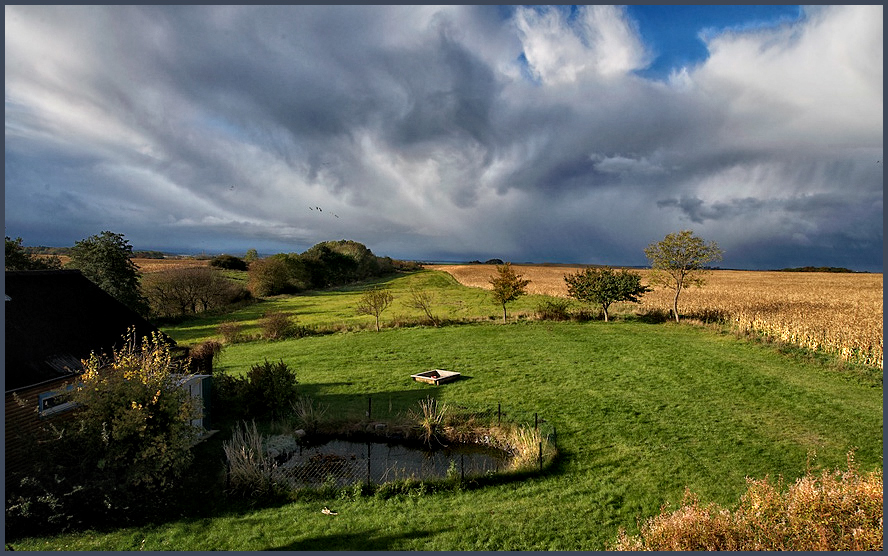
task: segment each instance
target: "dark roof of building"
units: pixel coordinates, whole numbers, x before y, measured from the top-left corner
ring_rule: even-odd
[[[81,359],[87,359],[92,352],[110,355],[113,350],[120,347],[129,328],[135,328],[136,337],[140,338],[160,331],[145,319],[112,297],[76,270],[53,271],[5,271],[5,392],[24,388],[73,376],[82,372]]]

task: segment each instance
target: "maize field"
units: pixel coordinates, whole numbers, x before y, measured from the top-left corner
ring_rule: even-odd
[[[706,282],[702,288],[691,287],[682,291],[679,300],[679,313],[686,318],[727,322],[740,332],[758,334],[816,351],[836,354],[846,361],[883,368],[883,274],[715,270],[705,275]],[[562,265],[515,265],[518,273],[531,281],[526,292],[567,298],[567,289],[563,276],[585,267]],[[426,268],[448,272],[463,285],[490,289],[489,279],[495,272],[494,265],[427,265]],[[653,291],[645,294],[636,310],[644,311],[654,309],[669,310],[674,292],[663,287],[655,287]],[[648,285],[649,270],[630,269],[642,275],[642,283]],[[623,309],[631,310],[632,304],[625,304]]]

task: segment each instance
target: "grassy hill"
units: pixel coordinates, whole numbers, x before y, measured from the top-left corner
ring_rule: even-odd
[[[384,324],[397,314],[419,316],[403,304],[410,288],[420,285],[433,291],[436,310],[447,316],[478,319],[474,323],[440,327],[406,327],[369,331],[373,319],[353,315],[360,287],[268,300],[233,314],[185,322],[166,329],[175,339],[188,343],[214,336],[217,322],[239,318],[254,332],[258,317],[266,310],[294,311],[301,324],[328,328],[339,327],[346,332],[273,342],[259,341],[227,346],[216,366],[224,372],[241,373],[258,362],[282,360],[296,370],[301,389],[337,413],[373,397],[375,404],[397,412],[430,395],[448,403],[497,406],[519,413],[536,412],[558,430],[559,462],[542,476],[437,494],[409,493],[386,498],[341,493],[261,507],[225,503],[212,495],[198,515],[170,516],[166,522],[105,532],[90,532],[17,542],[15,549],[143,550],[603,550],[616,540],[619,527],[636,533],[638,521],[656,514],[664,503],[677,505],[687,487],[707,500],[731,507],[745,490],[745,477],[784,476],[790,483],[810,466],[843,467],[850,449],[863,470],[882,467],[882,385],[828,364],[811,361],[704,327],[632,321],[551,322],[522,320],[505,325],[497,322],[498,309],[483,291],[460,286],[447,274],[424,271],[390,280],[397,304],[383,315]],[[413,382],[408,375],[433,368],[460,371],[468,379],[436,387]],[[520,300],[509,313],[531,312],[541,298]],[[338,511],[336,517],[320,513],[324,506]]]

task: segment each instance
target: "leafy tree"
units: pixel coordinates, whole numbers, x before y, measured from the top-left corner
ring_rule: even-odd
[[[356,308],[357,314],[374,316],[376,320],[376,330],[380,332],[380,316],[383,311],[390,306],[393,300],[393,296],[387,289],[378,287],[371,287],[365,291]]]
[[[676,322],[679,322],[678,302],[679,296],[683,288],[693,285],[700,287],[705,283],[702,277],[707,271],[706,263],[722,260],[722,252],[714,241],[707,243],[690,230],[684,230],[676,233],[669,234],[661,241],[650,244],[644,251],[651,264],[651,283],[662,285],[674,290],[672,311]]]
[[[225,254],[222,254],[211,259],[210,266],[223,269],[236,270],[247,270],[248,265],[244,260],[234,256]]]
[[[608,319],[608,308],[614,302],[622,301],[639,302],[639,297],[651,289],[641,285],[641,275],[622,269],[617,273],[608,267],[598,269],[587,268],[574,274],[569,274],[564,277],[570,296],[581,301],[601,305],[606,323]]]
[[[8,236],[5,237],[5,258],[4,262],[5,270],[15,271],[16,270],[52,270],[61,269],[62,265],[60,260],[57,256],[43,257],[38,257],[27,252],[22,245],[22,237],[17,237],[14,241]]]
[[[521,296],[526,294],[526,287],[530,282],[530,280],[523,279],[521,275],[517,274],[511,266],[510,262],[503,265],[496,265],[497,274],[491,277],[489,281],[493,288],[492,295],[495,303],[502,305],[503,311],[503,322],[505,323],[507,319],[506,304],[517,299]]]
[[[290,274],[287,264],[285,260],[286,256],[281,257],[276,256],[254,261],[250,266],[248,272],[248,288],[254,296],[260,297],[279,294],[284,292],[291,287]]]
[[[248,265],[254,261],[259,259],[258,253],[255,248],[249,248],[246,252],[243,258],[244,262]]]
[[[140,272],[132,259],[132,247],[122,234],[118,234],[108,231],[104,231],[100,234],[76,242],[71,251],[71,260],[65,267],[78,269],[88,278],[113,297],[141,315],[148,315],[149,306],[140,289]]]

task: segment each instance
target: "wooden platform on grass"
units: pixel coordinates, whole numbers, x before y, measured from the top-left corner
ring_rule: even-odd
[[[461,377],[459,372],[448,371],[439,369],[433,370],[411,375],[412,378],[416,381],[437,385],[457,380]]]

